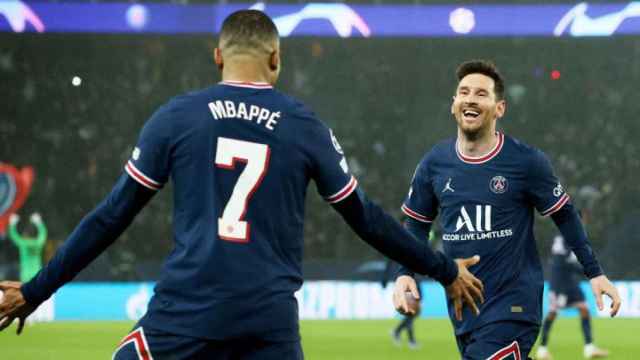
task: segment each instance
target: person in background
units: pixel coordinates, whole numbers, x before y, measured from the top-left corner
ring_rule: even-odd
[[[20,217],[16,214],[12,214],[10,218],[8,232],[9,237],[19,250],[20,262],[20,282],[26,282],[32,279],[42,267],[42,257],[43,249],[45,245],[47,237],[47,229],[41,217],[38,213],[33,213],[30,218],[30,222],[35,226],[36,234],[34,238],[28,235],[21,235],[17,228]]]
[[[552,325],[557,316],[559,310],[570,308],[577,308],[580,314],[581,328],[585,344],[583,354],[585,358],[590,359],[607,357],[609,352],[594,345],[591,327],[591,319],[588,305],[585,300],[585,296],[580,286],[583,269],[573,252],[569,250],[562,235],[557,235],[554,239],[551,251],[551,272],[549,298],[550,308],[543,322],[541,338],[541,342],[536,353],[536,360],[551,360],[552,356],[547,346]],[[583,224],[587,226],[589,219],[589,211],[582,209],[580,215]]]
[[[414,321],[421,314],[417,313],[403,313],[403,318],[391,332],[391,337],[393,342],[396,346],[400,346],[402,343],[402,333],[406,331],[408,339],[408,345],[410,349],[419,349],[420,345],[416,340],[415,334]],[[383,288],[386,286],[390,278],[396,274],[398,270],[398,264],[388,259],[387,260],[385,270],[383,275],[382,284]],[[429,242],[432,243],[435,238],[435,233],[433,229],[429,233]],[[420,296],[422,300],[422,292],[419,285],[418,288],[418,292]]]

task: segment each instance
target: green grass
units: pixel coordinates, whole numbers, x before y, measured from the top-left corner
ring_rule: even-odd
[[[391,360],[414,359],[426,360],[433,359],[459,359],[448,319],[421,319],[415,322],[417,337],[422,346],[419,350],[410,350],[405,344],[398,348],[390,342],[389,331],[397,322],[392,320],[370,321],[302,321],[303,345],[307,359]],[[111,354],[119,340],[127,333],[133,324],[128,322],[58,322],[28,326],[20,337],[15,336],[15,326],[0,333],[0,359],[22,360],[73,359],[111,359]],[[630,319],[595,319],[593,326],[596,343],[612,352],[611,360],[623,360],[640,359],[640,320]],[[582,358],[582,338],[578,318],[564,318],[557,321],[554,325],[549,347],[556,360],[576,360]]]

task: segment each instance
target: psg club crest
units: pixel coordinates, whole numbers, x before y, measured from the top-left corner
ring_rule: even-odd
[[[19,169],[9,164],[0,162],[0,235],[5,234],[9,216],[17,211],[24,203],[30,191],[34,178],[34,173],[33,168],[29,166]]]
[[[504,193],[507,191],[508,183],[506,178],[502,176],[495,176],[491,179],[490,184],[490,188],[493,193],[500,194]]]

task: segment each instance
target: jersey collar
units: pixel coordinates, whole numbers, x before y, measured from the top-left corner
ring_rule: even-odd
[[[495,132],[498,136],[498,140],[494,148],[487,153],[483,155],[475,157],[465,156],[459,149],[459,145],[458,140],[456,140],[455,147],[456,153],[459,159],[464,162],[470,164],[480,164],[485,163],[497,156],[500,152],[504,144],[504,134],[500,132]]]
[[[251,82],[239,81],[227,80],[225,81],[221,81],[220,84],[237,87],[247,88],[258,89],[271,89],[272,87],[271,85],[265,82]]]

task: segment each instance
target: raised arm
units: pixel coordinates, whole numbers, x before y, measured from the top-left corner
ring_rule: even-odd
[[[19,221],[20,217],[16,214],[11,214],[8,229],[8,233],[9,237],[14,244],[18,247],[20,247],[24,245],[25,241],[19,233],[17,228],[17,224]]]
[[[39,248],[43,246],[46,241],[48,234],[47,228],[44,222],[41,217],[38,213],[34,213],[30,219],[31,221],[37,229],[37,236],[35,242],[35,246]]]

